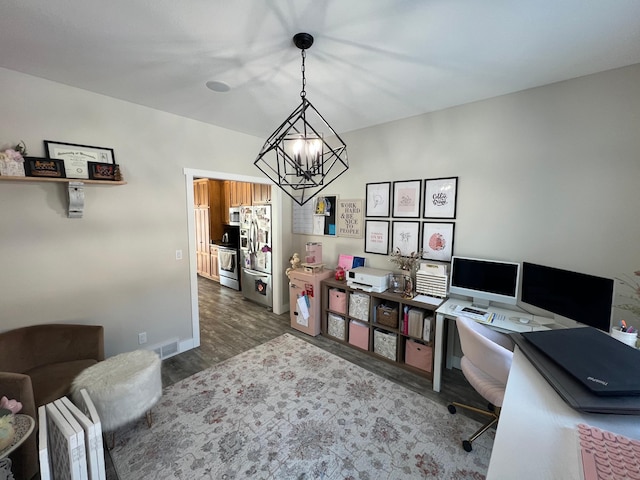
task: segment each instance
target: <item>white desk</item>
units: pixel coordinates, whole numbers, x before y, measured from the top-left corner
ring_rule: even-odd
[[[583,414],[569,407],[528,360],[517,347],[513,359],[487,476],[487,480],[517,479],[522,480],[581,480],[579,450],[575,426],[582,422],[632,438],[640,439],[640,416],[618,415]]]
[[[456,306],[471,307],[473,302],[455,298],[450,298],[436,310],[435,343],[434,354],[433,391],[439,392],[441,387],[441,379],[444,347],[445,323],[446,319],[455,320],[458,314],[454,311]],[[523,332],[549,329],[545,325],[554,322],[550,319],[531,315],[524,312],[495,307],[491,306],[487,311],[505,316],[505,320],[500,321],[496,320],[489,326],[499,331],[508,332]],[[527,318],[530,322],[527,324],[520,323],[519,320],[511,320],[515,317],[522,318]],[[454,341],[450,340],[448,347],[448,359],[450,356]],[[446,368],[452,368],[449,363]],[[448,338],[453,339],[452,334]]]

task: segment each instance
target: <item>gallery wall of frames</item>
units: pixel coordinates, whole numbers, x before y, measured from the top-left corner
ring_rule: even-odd
[[[383,255],[398,251],[401,255],[406,256],[422,251],[422,259],[449,262],[453,254],[458,183],[458,177],[439,178],[370,183],[366,184],[365,215],[365,252]]]

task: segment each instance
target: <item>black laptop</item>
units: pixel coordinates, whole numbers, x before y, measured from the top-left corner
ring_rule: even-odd
[[[590,327],[519,333],[513,333],[511,336],[520,349],[542,375],[565,401],[576,410],[591,413],[640,414],[640,375],[635,374],[635,366],[640,365],[640,351],[622,343],[603,332]]]

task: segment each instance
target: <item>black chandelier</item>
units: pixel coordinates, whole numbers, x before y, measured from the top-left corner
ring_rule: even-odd
[[[265,142],[254,163],[259,169],[297,203],[303,205],[316,195],[348,169],[346,145],[334,130],[319,113],[306,97],[305,59],[306,55],[305,50],[313,45],[313,36],[306,33],[298,33],[293,38],[294,44],[301,50],[302,62],[302,89],[300,95],[303,101],[270,136]]]

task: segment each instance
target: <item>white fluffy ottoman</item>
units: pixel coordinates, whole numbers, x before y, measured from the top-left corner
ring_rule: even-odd
[[[71,394],[74,404],[78,402],[81,389],[86,389],[95,406],[99,416],[103,431],[109,432],[147,414],[147,420],[151,425],[150,410],[162,396],[161,363],[159,358],[155,352],[146,350],[138,350],[111,357],[84,370],[72,381]]]

